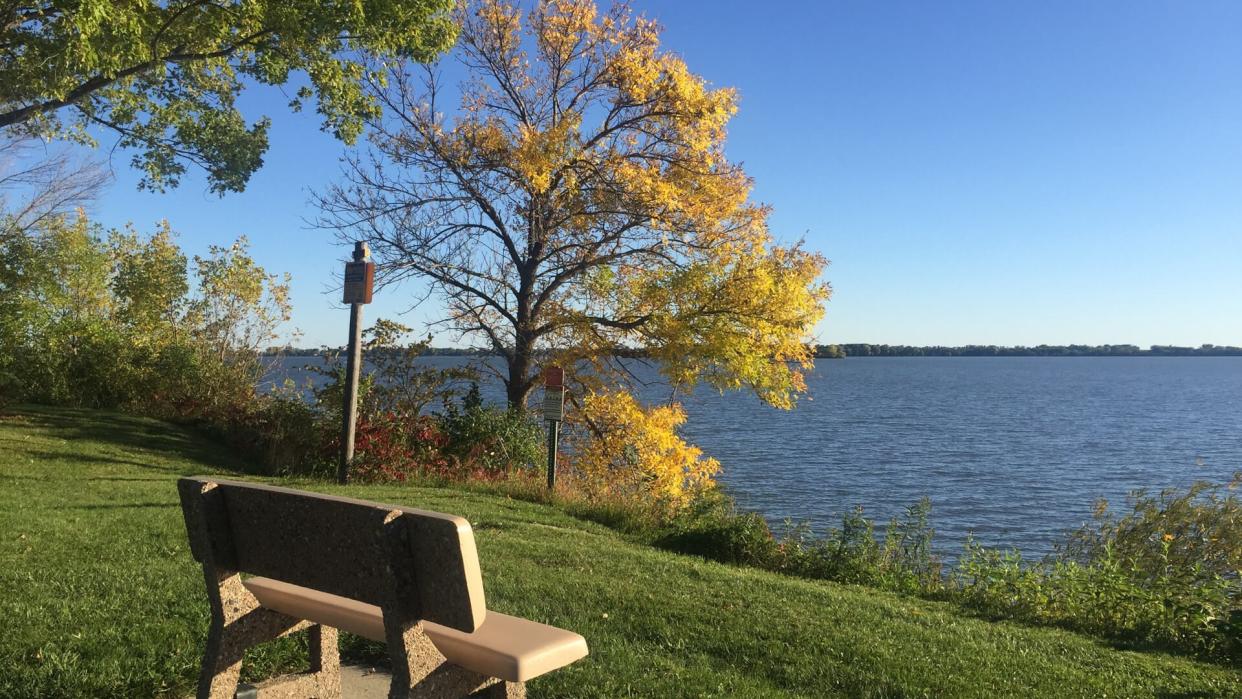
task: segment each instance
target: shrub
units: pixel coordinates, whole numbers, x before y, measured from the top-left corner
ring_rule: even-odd
[[[438,403],[449,404],[461,394],[464,382],[477,380],[477,371],[471,366],[457,366],[442,368],[429,367],[419,362],[420,358],[430,346],[431,338],[409,343],[402,342],[402,338],[411,332],[410,328],[387,319],[377,319],[374,326],[363,331],[364,349],[371,371],[366,372],[370,384],[368,390],[359,397],[360,411],[366,414],[392,413],[413,417],[425,414],[428,407]]]
[[[953,577],[953,597],[965,605],[992,616],[1060,626],[1125,641],[1186,651],[1212,657],[1242,659],[1239,619],[1242,615],[1242,567],[1239,563],[1239,502],[1233,491],[1241,480],[1237,477],[1226,486],[1197,483],[1185,491],[1167,490],[1155,498],[1140,490],[1130,497],[1130,512],[1119,520],[1101,503],[1094,522],[1073,533],[1058,555],[1036,563],[1025,562],[1018,551],[989,551],[972,542]]]
[[[1120,519],[1101,506],[1093,524],[1071,534],[1059,555],[1039,561],[1026,561],[1019,551],[988,549],[970,539],[964,557],[947,576],[931,550],[930,502],[926,498],[889,523],[881,537],[859,507],[843,516],[841,526],[817,538],[806,524],[790,524],[775,538],[761,516],[736,512],[726,495],[715,489],[686,509],[652,539],[657,546],[733,564],[750,565],[808,578],[830,580],[946,599],[990,617],[1053,625],[1120,641],[1175,650],[1236,662],[1242,659],[1242,581],[1238,557],[1239,500],[1233,491],[1242,483],[1242,473],[1227,485],[1196,484],[1187,490],[1168,490],[1155,497],[1139,491],[1130,498],[1130,512]]]
[[[907,508],[903,517],[892,519],[886,529],[882,541],[877,539],[874,524],[864,516],[862,508],[857,507],[842,517],[842,526],[819,539],[814,538],[809,526],[786,524],[786,529],[779,541],[776,568],[794,575],[876,587],[913,594],[934,592],[942,586],[940,563],[930,550],[934,533],[929,524],[931,501],[926,498]]]
[[[705,492],[676,518],[666,532],[656,538],[655,545],[681,553],[695,555],[730,564],[773,568],[778,555],[778,545],[766,521],[758,513],[737,512],[732,501],[717,488]]]
[[[874,526],[859,506],[842,517],[842,527],[829,531],[824,537],[816,537],[807,523],[794,524],[787,521],[781,535],[775,536],[764,519],[756,513],[737,512],[730,497],[713,488],[676,517],[664,532],[655,537],[655,545],[682,553],[697,555],[727,563],[760,567],[801,577],[864,585],[911,593],[930,593],[942,588],[940,563],[931,553],[932,530],[929,525],[930,501],[925,499],[907,509],[905,516],[891,521],[882,541],[877,539]]]
[[[356,429],[355,457],[351,465],[351,478],[361,482],[403,482],[419,476],[444,477],[452,471],[452,462],[442,453],[447,439],[434,418],[426,416],[408,418],[391,412],[359,419]],[[332,446],[339,445],[339,438]]]
[[[720,466],[715,459],[705,456],[700,449],[683,441],[676,431],[687,417],[679,404],[643,406],[628,392],[616,390],[587,393],[566,434],[566,481],[590,497],[604,499],[615,498],[659,504],[671,515],[691,505],[700,495],[714,486],[714,477]]]
[[[1242,483],[1242,472],[1238,472],[1227,485],[1197,482],[1185,490],[1167,489],[1154,496],[1144,489],[1132,493],[1127,500],[1129,513],[1119,519],[1109,508],[1106,500],[1097,503],[1093,521],[1068,536],[1060,551],[1064,559],[1087,563],[1112,555],[1128,562],[1133,566],[1137,575],[1155,581],[1172,568],[1184,571],[1198,570],[1205,578],[1237,576],[1242,569],[1242,501],[1234,493]]]
[[[777,544],[765,520],[756,513],[742,513],[732,517],[716,519],[697,523],[693,526],[677,530],[658,539],[656,544],[671,551],[695,555],[730,564],[767,567],[774,558],[777,550]]]
[[[366,331],[368,360],[372,370],[361,375],[357,397],[359,409],[354,474],[365,480],[406,480],[418,476],[460,481],[469,478],[490,480],[533,469],[543,458],[544,442],[541,426],[519,413],[483,404],[478,385],[474,382],[458,403],[461,384],[478,374],[470,367],[433,368],[418,362],[429,341],[401,344],[398,339],[410,329],[382,318]],[[315,408],[325,431],[331,431],[329,450],[340,448],[335,431],[341,422],[345,369],[339,356],[334,355],[317,371],[330,379],[314,392]],[[443,403],[444,413],[429,415],[424,410],[435,401]]]
[[[545,438],[541,426],[527,416],[512,410],[483,404],[478,385],[473,383],[459,406],[450,400],[445,402],[445,412],[441,417],[441,426],[446,437],[445,451],[455,458],[463,472],[479,470],[490,474],[509,473],[516,469],[534,470],[545,458]]]
[[[229,248],[213,247],[208,256],[194,258],[192,294],[188,265],[166,224],[146,238],[130,230],[105,232],[81,215],[76,217],[53,216],[39,222],[29,235],[0,240],[0,377],[8,399],[83,407],[116,408],[162,417],[227,422],[250,407],[261,368],[257,350],[274,336],[275,327],[288,318],[287,280],[268,275],[249,257],[244,238]]]
[[[261,450],[260,455],[261,461],[271,473],[285,475],[297,474],[328,475],[335,471],[335,459],[324,453],[324,441],[322,437],[322,424],[316,411],[288,385],[283,391],[267,395],[256,401],[255,428],[260,438]]]

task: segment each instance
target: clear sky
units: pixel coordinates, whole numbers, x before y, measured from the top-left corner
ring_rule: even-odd
[[[1235,0],[1065,2],[834,2],[634,0],[633,7],[665,24],[664,44],[715,85],[739,88],[742,109],[731,125],[727,153],[756,179],[755,199],[774,205],[773,227],[784,240],[802,238],[833,261],[826,275],[836,290],[816,337],[823,343],[951,344],[1242,344],[1242,3]],[[92,211],[107,226],[132,221],[148,231],[159,218],[169,219],[191,254],[247,234],[265,267],[293,273],[294,324],[302,331],[301,346],[344,343],[348,314],[327,291],[347,254],[327,233],[307,227],[309,192],[335,178],[342,146],[318,130],[314,113],[290,114],[280,91],[256,90],[242,102],[248,117],[273,116],[272,147],[245,194],[215,197],[196,174],[168,195],[139,193],[125,153],[112,156],[117,179]],[[367,310],[367,318],[396,317],[413,303],[415,288],[385,290]],[[406,315],[403,323],[418,326],[431,306]]]

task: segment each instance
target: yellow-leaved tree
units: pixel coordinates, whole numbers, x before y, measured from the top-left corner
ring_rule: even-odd
[[[675,432],[687,417],[679,404],[644,407],[628,392],[623,390],[602,390],[589,393],[581,403],[580,421],[589,424],[589,438],[581,441],[571,458],[569,478],[589,497],[617,496],[649,501],[663,509],[675,510],[712,485],[720,466],[716,459],[705,456],[698,447],[685,443]]]
[[[674,500],[709,477],[718,466],[674,436],[684,416],[678,406],[642,407],[627,392],[619,355],[644,354],[678,390],[703,382],[720,389],[750,389],[770,404],[788,409],[805,386],[802,372],[812,363],[807,344],[830,290],[819,278],[827,261],[798,244],[781,245],[768,230],[768,208],[750,201],[751,179],[724,155],[726,125],[738,107],[734,89],[712,87],[674,54],[659,49],[659,26],[618,4],[602,14],[590,0],[542,0],[527,12],[500,0],[475,0],[460,9],[461,35],[451,59],[467,77],[447,98],[438,68],[409,64],[377,73],[369,84],[385,115],[371,123],[370,150],[347,161],[344,181],[319,195],[323,225],[337,229],[344,240],[368,240],[379,261],[383,284],[418,278],[446,303],[439,324],[501,355],[508,401],[521,410],[538,382],[538,360],[554,361],[572,370],[579,419],[593,439],[572,449],[581,473],[624,472],[626,464],[645,463],[639,471],[681,473],[681,479],[654,477],[655,489]]]

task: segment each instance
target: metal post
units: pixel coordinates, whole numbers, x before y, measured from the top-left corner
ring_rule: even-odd
[[[555,487],[559,429],[560,423],[564,416],[564,399],[565,395],[564,380],[564,371],[561,367],[553,366],[544,367],[544,397],[543,412],[544,418],[549,423],[548,434],[547,482],[549,491],[553,491]]]
[[[344,484],[348,482],[350,465],[354,455],[357,412],[357,390],[359,381],[361,364],[361,339],[362,307],[365,302],[360,299],[351,304],[349,336],[343,407],[343,419],[341,437],[341,450],[337,476],[338,483]],[[366,262],[369,256],[369,251],[365,243],[355,243],[353,258],[355,263]]]
[[[547,480],[547,486],[549,490],[555,490],[559,428],[560,421],[556,420],[549,420],[548,435]]]

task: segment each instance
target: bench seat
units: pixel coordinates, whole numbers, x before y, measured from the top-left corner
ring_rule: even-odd
[[[586,640],[579,634],[525,619],[487,611],[482,624],[472,634],[424,621],[424,631],[447,661],[482,675],[497,677],[510,682],[523,682],[571,663],[586,656],[588,652]],[[294,617],[308,620],[381,642],[386,640],[381,609],[377,606],[264,577],[252,577],[242,582],[263,607]]]

